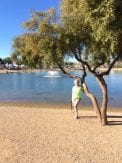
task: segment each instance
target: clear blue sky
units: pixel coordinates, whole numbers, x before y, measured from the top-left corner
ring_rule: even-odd
[[[59,6],[60,0],[1,0],[0,3],[0,58],[4,58],[10,56],[10,55],[12,51],[12,39],[23,32],[23,29],[21,28],[21,24],[29,19],[31,14],[30,15],[31,11],[36,10],[46,10],[50,8],[51,7],[58,8]]]

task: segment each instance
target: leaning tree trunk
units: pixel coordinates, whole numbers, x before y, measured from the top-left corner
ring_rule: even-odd
[[[103,77],[103,76],[99,77],[96,77],[97,80],[101,88],[103,97],[102,99],[102,103],[101,107],[100,111],[101,109],[101,117],[102,125],[107,125],[107,110],[108,98],[108,94],[107,85]]]
[[[85,93],[88,97],[88,99],[89,97],[92,102],[94,109],[96,112],[97,116],[100,121],[101,122],[102,122],[100,109],[96,98],[93,94],[89,92],[88,88],[85,82],[83,82],[83,88]]]

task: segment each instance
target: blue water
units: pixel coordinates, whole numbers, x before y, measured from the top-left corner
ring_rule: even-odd
[[[29,102],[46,103],[67,104],[71,101],[71,91],[73,84],[73,79],[65,77],[63,74],[55,74],[56,77],[50,77],[48,76],[48,72],[35,72],[33,73],[18,73],[4,74],[0,74],[0,102]],[[109,101],[109,106],[116,107],[122,107],[122,72],[116,71],[112,71],[110,75],[105,77],[105,79],[108,85]],[[90,74],[87,77],[86,81],[88,85],[90,91],[95,93],[94,94],[97,96],[99,103],[102,98],[101,93],[101,91],[94,77]],[[84,105],[91,105],[91,103],[89,99],[84,95],[81,104]],[[80,75],[82,73],[79,71],[75,71],[71,73],[74,74]]]

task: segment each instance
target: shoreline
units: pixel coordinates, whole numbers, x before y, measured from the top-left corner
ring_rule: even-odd
[[[45,103],[29,102],[0,102],[0,107],[13,107],[28,108],[33,108],[38,109],[36,108],[40,109],[44,108],[49,109],[53,109],[51,108],[58,110],[56,109],[63,110],[61,109],[66,110],[71,110],[71,105],[70,103],[68,104],[49,103]],[[91,106],[85,105],[79,105],[78,109],[81,110],[86,111],[84,110],[88,111],[92,111],[96,112],[95,111],[92,105]],[[122,107],[114,107],[108,106],[108,112],[118,112],[122,113]]]
[[[0,69],[0,74],[4,74],[15,73],[22,73],[35,72],[49,71],[52,69],[30,69],[15,70],[1,69]],[[69,69],[71,68],[68,69],[66,68],[67,71],[75,71],[79,70],[78,71],[82,69],[80,68],[73,68]],[[122,68],[112,68],[112,71],[122,71]],[[106,68],[99,68],[100,71],[104,71],[108,69]],[[58,69],[53,69],[54,70],[60,70]]]

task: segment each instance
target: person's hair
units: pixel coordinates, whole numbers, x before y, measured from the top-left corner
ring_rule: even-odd
[[[80,78],[79,80],[78,78],[74,80],[74,85],[76,83],[81,84]]]

